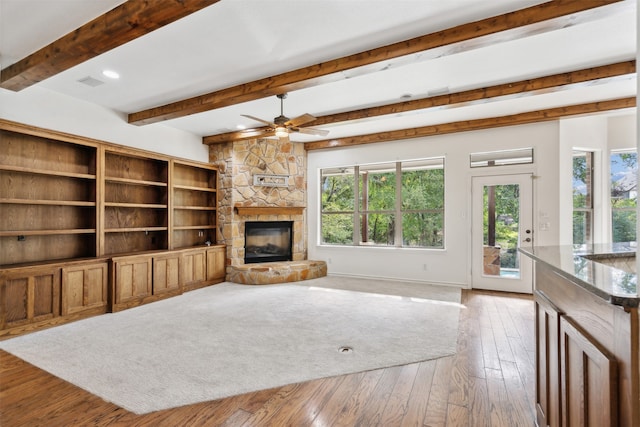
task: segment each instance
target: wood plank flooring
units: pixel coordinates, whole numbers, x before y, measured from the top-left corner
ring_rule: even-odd
[[[0,425],[4,427],[33,426],[338,426],[534,426],[534,314],[532,297],[520,295],[478,291],[463,291],[457,354],[435,360],[330,378],[321,379],[143,415],[135,415],[49,374],[5,352],[0,351]]]

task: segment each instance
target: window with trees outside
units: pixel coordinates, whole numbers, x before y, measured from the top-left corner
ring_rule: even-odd
[[[573,244],[592,244],[593,225],[593,152],[585,151],[573,151]]]
[[[610,158],[611,209],[612,237],[612,242],[625,242],[636,241],[636,217],[637,195],[637,176],[638,172],[636,151],[619,151],[617,152],[612,152]]]
[[[444,248],[444,158],[439,158],[427,159],[347,167],[327,168],[321,170],[321,243],[326,244],[338,245],[411,247],[420,248]]]

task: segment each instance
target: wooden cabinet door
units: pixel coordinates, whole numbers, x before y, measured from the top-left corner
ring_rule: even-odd
[[[618,425],[617,366],[615,359],[567,316],[560,316],[560,341],[562,384],[562,418],[564,427],[581,426],[606,427]]]
[[[153,261],[153,294],[156,295],[169,292],[179,292],[181,288],[180,275],[180,254],[168,254],[170,255],[154,256]]]
[[[46,267],[48,268],[29,268],[5,273],[0,280],[0,329],[7,329],[54,318],[60,316],[60,268]]]
[[[183,253],[183,265],[182,269],[183,277],[183,283],[185,287],[205,281],[206,279],[207,266],[206,253],[204,249],[200,250],[196,250]]]
[[[535,290],[536,350],[536,419],[539,427],[559,427],[561,420],[560,387],[560,351],[559,347],[560,325],[560,311],[541,293]]]
[[[220,280],[224,280],[226,275],[225,255],[226,249],[223,245],[223,247],[215,247],[207,249],[207,281]]]
[[[114,305],[140,300],[144,298],[152,295],[152,258],[149,256],[134,256],[124,258],[114,259],[114,270],[115,274],[114,283]]]
[[[104,262],[94,264],[66,267],[62,269],[62,315],[67,315],[81,312],[91,310],[98,312],[106,312],[108,300],[108,264]]]

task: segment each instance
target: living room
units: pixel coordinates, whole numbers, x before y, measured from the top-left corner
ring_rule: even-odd
[[[593,227],[595,243],[611,239],[611,219],[606,219],[611,153],[637,149],[635,46],[636,1],[600,2],[587,7],[577,2],[514,1],[495,6],[468,0],[464,13],[459,6],[429,6],[410,1],[381,3],[378,10],[364,10],[360,2],[309,2],[306,7],[275,0],[270,8],[247,2],[221,0],[189,4],[198,11],[176,21],[104,53],[93,53],[66,69],[42,59],[41,77],[53,69],[52,75],[21,89],[0,88],[0,120],[41,134],[68,135],[113,151],[149,153],[171,164],[198,164],[218,172],[217,215],[212,245],[224,245],[226,274],[244,264],[244,220],[237,207],[299,208],[303,211],[285,215],[293,223],[294,259],[324,262],[329,276],[351,279],[389,280],[462,289],[469,311],[461,317],[466,337],[473,333],[472,318],[491,323],[481,304],[499,307],[501,316],[510,317],[504,297],[512,297],[514,306],[531,307],[532,282],[523,295],[481,293],[493,287],[480,284],[475,275],[483,254],[477,252],[475,185],[494,175],[525,176],[531,184],[530,212],[534,246],[573,244],[573,155],[577,149],[596,153],[599,200],[594,208],[602,218]],[[323,176],[336,169],[352,171],[356,168],[438,159],[444,179],[438,244],[431,247],[406,246],[400,234],[381,245],[366,241],[366,226],[352,225],[353,238],[346,243],[330,242],[323,228]],[[2,70],[124,2],[112,1],[76,14],[51,5],[32,15],[56,22],[36,37],[19,35],[32,32],[38,23],[3,25]],[[423,40],[440,30],[447,41],[440,46],[402,54],[396,52],[371,64],[361,63],[333,74],[312,76],[287,85],[276,78],[299,68],[311,73],[315,65],[355,56],[407,40]],[[325,139],[292,129],[287,142],[269,139],[276,129],[263,129],[278,113],[296,118],[308,113],[320,118],[355,113],[354,120],[307,122],[311,129],[329,130]],[[499,166],[475,166],[471,159],[477,154],[498,156],[512,150],[530,150],[530,160]],[[277,148],[250,165],[237,153],[273,144]],[[0,11],[17,21],[26,8],[11,0],[2,0]],[[256,185],[255,176],[287,180],[288,186],[275,198],[267,198],[284,187]],[[186,25],[210,37],[185,49]],[[219,106],[189,107],[190,98],[206,105],[207,96],[225,98]],[[472,344],[459,336],[459,355],[483,358],[482,353],[465,353]],[[470,34],[469,22],[481,22],[488,33],[477,37]],[[121,80],[111,80],[100,73],[107,68],[119,68]],[[193,59],[211,53],[224,59],[203,64]],[[249,138],[235,125],[242,124],[262,132]],[[298,29],[311,14],[313,23],[303,38]],[[289,154],[283,169],[272,166],[282,152]],[[385,106],[392,110],[406,104],[406,110],[374,114],[374,110]],[[89,76],[99,80],[93,88],[77,81]],[[230,87],[245,91],[246,98],[223,92]],[[362,219],[360,207],[340,213]],[[421,370],[446,369],[435,363],[419,365]],[[530,85],[513,93],[508,87],[524,81]],[[270,77],[275,88],[254,89]],[[159,60],[165,55],[164,61],[189,64],[175,69]],[[531,347],[511,358],[522,357],[532,359]],[[523,401],[531,400],[533,384],[530,380]],[[468,395],[455,404],[470,410]],[[523,378],[534,364],[529,359],[522,367]],[[333,34],[322,39],[322,21]],[[402,78],[402,71],[415,66],[417,70]],[[461,40],[453,41],[457,31],[467,31]],[[519,329],[529,318],[523,317],[513,329]],[[233,33],[238,44],[224,42]],[[140,10],[124,11],[137,18]],[[331,22],[328,16],[345,13]],[[462,388],[468,393],[473,379]],[[258,58],[243,64],[243,57]],[[289,94],[279,101],[274,95]],[[241,402],[227,403],[237,409]],[[523,331],[523,340],[533,338]]]

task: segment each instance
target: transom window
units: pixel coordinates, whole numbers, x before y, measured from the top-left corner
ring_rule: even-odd
[[[335,168],[321,169],[321,240],[323,244],[343,245],[412,247],[421,248],[444,248],[444,158],[439,158]]]

